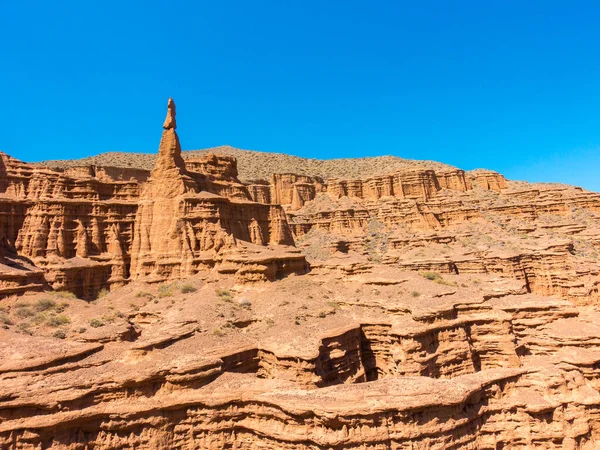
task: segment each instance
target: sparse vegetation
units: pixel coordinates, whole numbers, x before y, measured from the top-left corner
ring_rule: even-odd
[[[324,178],[343,178],[347,179],[361,178],[395,172],[399,170],[425,166],[432,169],[448,169],[452,167],[442,163],[431,161],[417,161],[391,156],[383,156],[368,158],[345,158],[324,160],[299,158],[294,156],[281,154],[275,155],[267,153],[236,149],[229,146],[222,146],[215,149],[182,151],[184,159],[200,157],[217,150],[219,154],[237,157],[240,179],[244,180],[257,179],[269,179],[273,173],[293,173],[317,176]],[[129,167],[152,170],[156,162],[156,154],[149,154],[118,152],[109,152],[85,158],[85,164],[94,164],[104,166]],[[82,160],[73,159],[67,160],[46,161],[41,163],[53,167],[68,167],[79,166],[83,164]]]
[[[50,317],[47,322],[48,326],[54,327],[58,327],[64,325],[65,325],[71,322],[70,318],[65,315],[61,314],[59,315]]]
[[[110,293],[109,289],[103,288],[97,293],[96,299],[100,299],[104,297]]]
[[[429,280],[434,281],[441,279],[441,277],[438,273],[434,272],[424,272],[420,274],[425,278]]]
[[[197,290],[197,288],[191,284],[187,283],[188,284],[183,284],[180,288],[181,293],[185,294],[190,293],[196,292]]]
[[[0,312],[0,324],[7,325],[13,325],[13,323],[9,317],[6,313],[2,312],[1,314]]]
[[[411,294],[412,297],[415,298],[419,297],[421,295],[420,293],[416,291],[412,291]]]
[[[57,297],[63,299],[77,299],[77,297],[74,293],[67,291],[54,291],[52,294]]]
[[[61,302],[59,306],[58,304],[55,308],[55,310],[57,313],[61,313],[64,311],[69,307],[69,303],[65,302]]]
[[[44,299],[37,300],[39,301],[35,304],[35,310],[39,312],[45,311],[53,309],[57,306],[56,302],[53,300],[48,298],[44,298]]]
[[[176,283],[169,283],[167,284],[161,284],[158,288],[158,297],[162,298],[174,296],[173,295],[176,289]]]
[[[55,338],[61,339],[65,339],[66,338],[66,334],[64,331],[58,330],[55,332],[54,332],[52,336]]]
[[[101,327],[105,325],[103,321],[99,319],[95,318],[90,321],[89,324],[92,328],[97,328]]]
[[[377,263],[381,262],[383,255],[388,251],[389,245],[389,232],[384,224],[372,216],[367,223],[367,234],[365,248],[370,260]]]
[[[217,336],[218,337],[222,337],[226,334],[225,333],[222,329],[218,328],[214,328],[216,329],[213,329],[213,335]]]
[[[30,330],[31,324],[28,322],[23,322],[18,324],[18,328],[22,331],[28,334],[31,334]]]
[[[451,286],[456,286],[458,285],[454,282],[446,280],[439,274],[435,272],[422,272],[421,275],[425,278],[438,284],[446,285]]]
[[[31,317],[35,315],[34,311],[27,305],[22,304],[17,306],[15,313],[17,317],[22,318],[22,319]]]
[[[227,289],[225,289],[217,288],[215,292],[219,300],[221,300],[227,302],[231,302],[233,299],[232,293]]]
[[[39,312],[41,313],[37,313],[31,320],[32,324],[37,325],[39,325],[45,322],[47,322],[46,321],[48,317],[46,313],[44,312]]]

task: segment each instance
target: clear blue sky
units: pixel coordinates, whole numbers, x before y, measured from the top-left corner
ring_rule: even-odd
[[[354,1],[126,1],[0,1],[0,82],[3,104],[0,110],[0,149],[24,161],[82,157],[107,151],[156,152],[168,96],[174,97],[178,107],[178,130],[185,150],[221,145],[321,158],[352,157],[390,154],[408,158],[438,160],[466,169],[484,167],[500,171],[512,179],[565,182],[600,191],[600,3],[592,1]]]

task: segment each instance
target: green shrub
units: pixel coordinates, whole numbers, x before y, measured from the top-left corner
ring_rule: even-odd
[[[57,306],[56,307],[55,309],[57,313],[61,313],[62,312],[67,308],[69,307],[69,304],[66,302],[61,302],[61,304]]]
[[[54,316],[49,318],[47,322],[48,325],[52,327],[56,327],[60,326],[65,325],[71,322],[70,318],[66,315],[60,314],[61,315]]]
[[[329,301],[328,300],[327,305],[335,310],[340,309],[340,304],[336,301]]]
[[[191,284],[183,284],[180,288],[181,293],[185,294],[188,293],[192,293],[197,291],[197,288]]]
[[[59,298],[66,299],[77,299],[77,297],[74,293],[67,291],[54,291],[53,294]]]
[[[100,299],[104,297],[110,293],[109,289],[103,288],[97,293],[96,299]]]
[[[4,325],[13,325],[13,323],[6,313],[0,313],[0,323]]]
[[[218,298],[223,301],[230,302],[234,299],[231,293],[228,289],[221,289],[219,288],[215,291]]]
[[[411,294],[411,296],[415,298],[420,296],[421,295],[420,293],[416,291],[412,291]]]
[[[452,286],[456,286],[458,285],[454,282],[445,280],[438,273],[434,272],[424,272],[420,274],[425,278],[439,284]]]
[[[176,287],[175,283],[171,283],[167,284],[161,284],[158,289],[158,297],[163,298],[172,296]]]
[[[66,333],[63,331],[59,330],[55,332],[54,332],[52,336],[59,339],[65,339],[66,337]]]
[[[34,311],[28,306],[22,305],[23,306],[18,306],[15,313],[19,318],[26,318],[31,317],[35,315]]]
[[[89,325],[93,328],[97,328],[101,327],[105,325],[100,319],[95,319],[97,318],[90,320]]]
[[[423,272],[421,275],[425,278],[432,281],[437,281],[435,280],[441,279],[441,277],[438,273],[434,272]]]
[[[38,300],[38,301],[35,306],[36,311],[40,312],[42,311],[46,311],[52,309],[56,307],[56,302],[51,299],[45,298]]]
[[[45,312],[39,312],[41,313],[37,313],[31,320],[33,324],[38,325],[39,325],[45,322],[46,321],[48,316],[47,315]]]

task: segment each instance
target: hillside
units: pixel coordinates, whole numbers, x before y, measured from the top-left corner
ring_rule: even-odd
[[[363,178],[390,173],[398,170],[417,167],[422,168],[441,169],[453,167],[439,162],[410,160],[392,156],[332,159],[326,160],[304,158],[278,153],[271,153],[238,149],[228,146],[222,146],[207,149],[182,151],[182,156],[186,160],[204,156],[211,153],[236,157],[238,163],[240,179],[245,180],[261,179],[268,180],[273,173],[291,173],[322,177],[325,181],[330,178]],[[84,165],[96,165],[151,170],[156,162],[157,154],[114,152],[108,152],[94,156],[71,160],[53,160],[43,161],[37,164],[59,169]]]

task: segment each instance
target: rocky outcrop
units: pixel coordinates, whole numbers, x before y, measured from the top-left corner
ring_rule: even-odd
[[[257,448],[358,448],[412,447],[493,449],[517,447],[591,449],[599,443],[598,429],[600,343],[596,327],[589,324],[592,311],[575,309],[569,302],[519,292],[516,286],[485,277],[482,292],[456,287],[459,292],[442,294],[444,285],[427,300],[401,294],[383,303],[380,297],[403,291],[397,286],[415,281],[408,272],[386,272],[382,267],[362,277],[328,285],[339,301],[336,314],[347,325],[327,328],[315,338],[311,324],[294,328],[300,339],[292,345],[278,342],[278,336],[287,332],[279,323],[271,333],[265,327],[257,345],[246,342],[248,320],[231,326],[229,345],[211,342],[200,324],[214,305],[207,303],[199,310],[196,303],[208,295],[205,289],[189,302],[196,307],[184,312],[185,324],[171,312],[150,326],[138,318],[150,313],[150,305],[128,318],[139,330],[133,337],[103,344],[35,337],[0,329],[0,445],[12,449],[36,448],[75,449],[85,445],[100,448]],[[295,285],[291,279],[261,298],[252,296],[256,311],[272,307],[272,292],[284,292]],[[378,295],[364,297],[372,282],[378,280]],[[370,319],[359,323],[349,319],[360,314]],[[244,290],[246,295],[255,295],[265,287]],[[353,302],[350,293],[358,291],[363,294]],[[19,354],[9,353],[19,341]],[[187,301],[177,298],[185,310]]]
[[[253,202],[247,187],[238,181],[235,159],[211,155],[184,163],[176,130],[175,102],[169,100],[156,165],[150,174],[142,170],[90,166],[69,168],[61,172],[27,165],[2,154],[0,168],[1,208],[0,229],[4,237],[2,248],[28,259],[35,267],[33,274],[16,272],[11,268],[0,269],[0,277],[21,280],[8,283],[7,292],[16,292],[17,286],[40,285],[40,269],[44,274],[45,284],[54,289],[70,291],[83,298],[94,298],[101,289],[115,287],[139,278],[158,281],[187,276],[222,264],[224,249],[256,253],[252,265],[259,266],[264,259],[265,270],[253,270],[252,280],[307,271],[307,265],[293,249],[294,242],[281,206]],[[270,254],[261,259],[261,246],[281,245],[276,257]],[[282,259],[281,267],[274,268],[271,261]],[[245,248],[246,242],[258,247]],[[230,268],[234,261],[230,257],[227,264]]]
[[[192,177],[181,157],[180,145],[175,129],[175,104],[170,100],[156,166],[141,195],[134,228],[135,232],[132,247],[131,275],[133,279],[156,281],[188,277],[207,267],[216,266],[225,250],[231,251],[239,247],[238,240],[258,245],[294,245],[283,211],[280,206],[255,203],[245,199],[228,198],[203,189],[196,181],[198,177]],[[237,182],[235,165],[230,158],[224,171],[215,170],[219,160],[210,156],[207,160],[193,162],[190,167],[199,171],[209,182],[222,181]],[[291,273],[304,273],[307,265],[303,263],[283,266],[291,268]],[[278,270],[276,275],[281,276],[288,274],[283,270]],[[265,279],[270,278],[271,270],[265,270]],[[284,261],[287,257],[286,252],[281,252],[280,256]],[[236,271],[246,272],[242,264]],[[260,265],[260,257],[253,262]],[[294,261],[298,258],[290,256]]]
[[[527,448],[589,450],[600,446],[600,269],[600,195],[576,187],[510,182],[494,171],[467,171],[425,162],[344,179],[281,171],[263,179],[238,178],[237,160],[229,155],[209,154],[184,160],[176,128],[176,106],[170,98],[156,162],[152,170],[96,165],[70,166],[56,170],[24,163],[0,153],[0,447],[10,449],[226,448],[239,449],[498,449]]]

